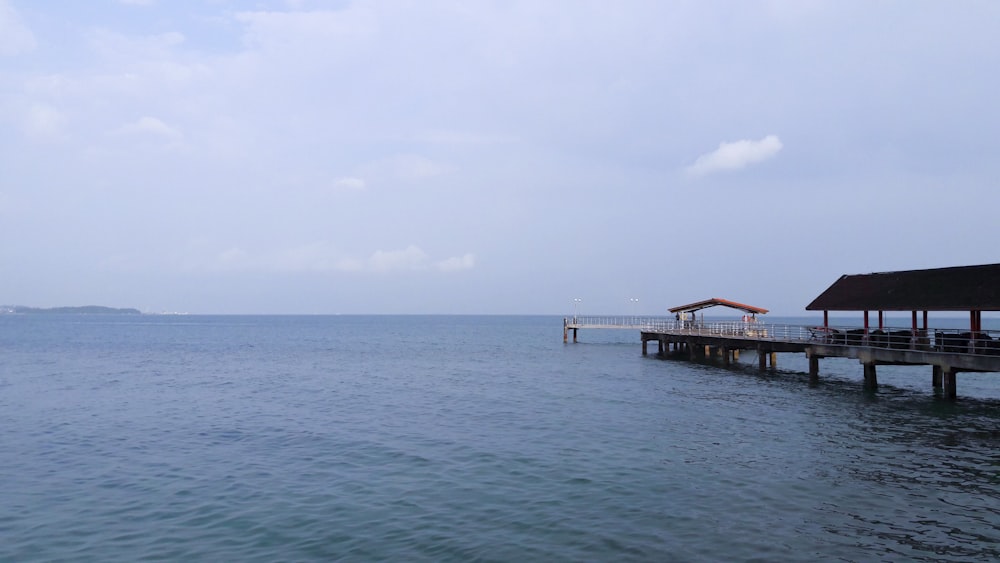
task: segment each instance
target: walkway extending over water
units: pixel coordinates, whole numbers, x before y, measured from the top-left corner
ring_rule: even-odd
[[[823,327],[760,322],[728,321],[680,321],[675,319],[632,316],[587,316],[564,318],[564,343],[572,330],[574,343],[579,329],[631,329],[640,331],[643,355],[647,354],[647,342],[657,341],[658,353],[686,356],[691,359],[717,357],[726,364],[737,359],[741,350],[757,351],[760,369],[766,369],[768,360],[774,368],[778,352],[805,353],[809,360],[809,374],[812,379],[818,378],[820,358],[841,357],[857,359],[863,364],[865,387],[877,387],[876,365],[932,365],[932,385],[942,389],[946,397],[954,399],[957,395],[956,374],[960,372],[1000,372],[1000,332],[982,331],[973,332],[954,329],[867,329],[855,327]]]

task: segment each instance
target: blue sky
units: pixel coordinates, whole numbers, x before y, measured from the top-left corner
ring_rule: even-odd
[[[781,315],[797,314],[841,274],[998,262],[1000,87],[1000,4],[992,2],[749,1],[745,2],[449,1],[0,1],[0,303],[46,306],[93,304],[200,313],[568,313],[580,298],[580,313],[662,312],[671,306],[716,296],[758,305]]]

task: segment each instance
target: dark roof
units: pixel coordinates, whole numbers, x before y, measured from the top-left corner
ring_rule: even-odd
[[[854,311],[1000,311],[1000,264],[983,265],[851,275],[844,275],[807,306],[805,310]]]
[[[744,311],[748,313],[757,314],[766,314],[769,310],[719,298],[712,298],[687,305],[680,306],[669,309],[670,313],[688,312],[692,312],[711,307],[718,306],[724,306]]]

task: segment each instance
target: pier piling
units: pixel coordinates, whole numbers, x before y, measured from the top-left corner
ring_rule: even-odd
[[[863,362],[864,370],[864,387],[869,390],[873,390],[877,389],[877,377],[876,364],[873,362]]]

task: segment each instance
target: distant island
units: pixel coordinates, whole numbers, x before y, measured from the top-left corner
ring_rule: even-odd
[[[99,315],[138,315],[143,314],[138,309],[130,308],[116,308],[100,306],[85,306],[42,308],[15,305],[13,306],[0,306],[0,314],[76,314]]]

